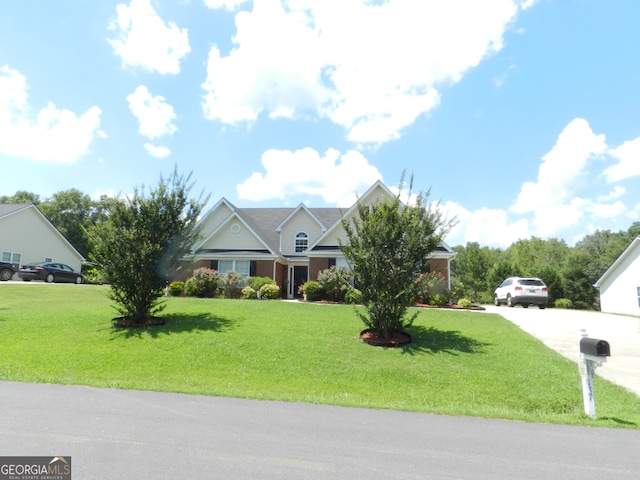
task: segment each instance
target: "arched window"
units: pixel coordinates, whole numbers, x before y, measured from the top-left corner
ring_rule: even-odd
[[[308,235],[304,232],[298,232],[295,238],[295,252],[298,253],[305,252],[308,247]]]

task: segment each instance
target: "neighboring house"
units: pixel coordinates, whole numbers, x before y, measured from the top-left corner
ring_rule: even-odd
[[[82,263],[85,259],[48,220],[34,204],[0,204],[0,260],[17,265],[22,265],[52,261],[67,264],[75,270],[80,271]]]
[[[600,303],[602,312],[640,316],[640,236],[634,239],[630,244],[594,285],[600,289]]]
[[[223,198],[206,213],[199,223],[202,229],[202,240],[193,248],[193,257],[196,262],[196,268],[204,266],[223,272],[233,270],[245,276],[268,276],[281,286],[283,298],[292,298],[298,295],[298,288],[308,280],[317,279],[319,272],[334,265],[339,267],[347,263],[340,249],[338,238],[344,242],[348,239],[342,226],[342,218],[348,218],[357,213],[357,203],[345,211],[338,208],[309,208],[302,204],[295,208],[237,208]],[[449,283],[450,260],[456,255],[444,242],[431,256],[431,271],[441,272]],[[379,180],[357,201],[370,206],[394,194]]]

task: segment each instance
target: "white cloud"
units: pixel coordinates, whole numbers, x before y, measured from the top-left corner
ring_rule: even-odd
[[[611,200],[617,199],[624,195],[626,193],[626,189],[623,187],[619,185],[618,185],[613,188],[615,189],[608,194],[597,197],[597,201],[601,202],[605,202]]]
[[[205,3],[208,8],[214,9],[223,8],[229,10],[233,10],[238,6],[242,4],[247,2],[249,0],[205,0]]]
[[[454,245],[465,244],[469,242],[477,242],[482,245],[505,248],[518,240],[531,237],[528,220],[523,218],[513,221],[508,218],[508,212],[504,210],[483,208],[472,212],[455,202],[447,201],[442,206],[442,210],[447,213],[448,218],[456,217],[458,222],[446,239],[447,243]]]
[[[610,154],[620,162],[606,169],[604,173],[605,178],[610,182],[614,182],[640,175],[640,137],[633,140],[624,142],[621,146],[610,151]]]
[[[91,141],[97,136],[107,136],[99,129],[101,111],[97,106],[93,106],[80,116],[66,109],[58,109],[51,101],[34,116],[27,102],[28,98],[26,78],[16,70],[5,65],[0,70],[0,153],[18,157],[27,157],[32,159],[63,163],[73,163],[88,152]]]
[[[604,218],[608,219],[617,217],[623,214],[628,212],[628,209],[624,203],[620,201],[617,201],[611,204],[599,203],[594,203],[586,207],[586,210],[595,218]]]
[[[539,1],[537,0],[519,0],[518,5],[519,3],[519,7],[523,10],[525,10],[531,7],[536,3]]]
[[[149,143],[145,143],[144,146],[148,153],[152,156],[159,158],[163,158],[169,156],[171,152],[169,148],[165,146],[157,146]]]
[[[565,204],[547,205],[543,205],[535,209],[534,214],[533,226],[535,227],[535,234],[540,237],[545,238],[552,237],[559,232],[565,229],[578,225],[584,216],[585,208],[585,201],[579,198],[575,198],[570,202]]]
[[[376,167],[370,164],[362,154],[356,151],[349,151],[343,154],[334,149],[330,149],[322,156],[310,147],[295,151],[271,149],[265,152],[261,158],[265,173],[255,172],[242,183],[237,185],[237,192],[241,199],[258,201],[276,198],[281,199],[302,195],[320,195],[325,203],[349,207],[356,201],[356,192],[361,193],[382,177]]]
[[[255,120],[263,111],[272,117],[288,117],[314,115],[327,118],[346,129],[349,139],[355,142],[383,142],[398,137],[403,129],[438,105],[440,95],[438,89],[459,81],[467,70],[476,66],[487,56],[502,48],[504,32],[519,10],[529,3],[506,0],[447,2],[420,0],[389,0],[378,5],[362,0],[344,0],[337,2],[265,0],[253,3],[253,10],[237,12],[235,47],[226,57],[215,46],[210,49],[207,77],[202,86],[206,92],[203,108],[207,117],[229,123]],[[208,1],[211,6],[237,6],[237,2]]]
[[[140,84],[133,93],[127,96],[130,110],[139,122],[139,133],[149,138],[155,138],[167,135],[171,135],[178,129],[171,123],[176,117],[172,106],[166,103],[165,98],[161,96],[152,96],[147,87]]]
[[[181,29],[173,22],[165,23],[152,6],[149,0],[131,0],[130,5],[122,4],[117,5],[117,22],[110,25],[110,29],[118,31],[117,38],[108,40],[114,49],[115,53],[121,57],[123,66],[137,66],[164,74],[177,74],[180,70],[180,61],[190,50],[187,28]]]
[[[559,136],[555,145],[543,158],[539,170],[537,183],[527,182],[523,184],[519,195],[515,203],[510,207],[511,211],[518,213],[532,212],[541,208],[557,205],[569,199],[572,195],[578,178],[585,173],[588,160],[595,155],[601,154],[606,151],[605,135],[597,135],[593,133],[587,121],[580,118],[576,118],[568,124]]]

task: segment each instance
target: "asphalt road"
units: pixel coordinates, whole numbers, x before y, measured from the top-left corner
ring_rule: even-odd
[[[0,382],[0,454],[4,456],[72,456],[73,478],[82,480],[129,479],[310,479],[471,479],[482,480],[545,479],[582,480],[586,478],[637,479],[640,471],[640,430],[630,430],[563,426],[391,411],[346,408],[315,405],[57,385]]]

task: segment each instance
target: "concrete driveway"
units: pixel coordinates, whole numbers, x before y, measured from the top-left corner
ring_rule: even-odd
[[[535,307],[525,309],[521,307],[487,306],[486,312],[499,314],[540,340],[546,345],[571,360],[577,362],[579,350],[580,329],[585,329],[590,337],[603,339],[609,342],[611,349],[611,356],[604,365],[596,370],[597,374],[623,387],[640,396],[640,318],[596,312],[558,309],[547,309],[541,310]]]

